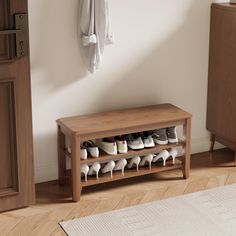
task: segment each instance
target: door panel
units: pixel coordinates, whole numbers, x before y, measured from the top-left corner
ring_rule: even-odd
[[[12,40],[12,36],[10,35],[0,35],[0,60],[8,60],[11,58],[10,45],[10,41]],[[9,10],[9,1],[7,0],[1,0],[0,3],[0,30],[2,30],[10,28],[8,16]]]
[[[30,69],[29,56],[16,56],[16,36],[13,34],[9,35],[0,33],[0,164],[0,212],[3,211],[27,206],[34,203],[35,190],[34,192],[33,155],[32,121],[31,102]],[[5,30],[14,29],[14,24],[15,14],[20,13],[27,13],[27,0],[0,0],[0,30]],[[28,43],[28,28],[25,32]]]
[[[227,10],[216,7],[212,7],[211,16],[210,44],[209,63],[208,89],[207,122],[207,127],[211,132],[224,139],[232,142],[236,142],[236,127],[235,123],[236,117],[235,103],[236,99],[236,77],[235,79],[236,69],[235,65],[236,57],[236,11],[230,8]]]
[[[7,193],[18,192],[18,167],[17,163],[16,140],[16,133],[15,112],[15,108],[14,85],[14,80],[2,80],[0,83],[0,143],[0,155],[1,159],[0,172],[0,195],[7,195]]]

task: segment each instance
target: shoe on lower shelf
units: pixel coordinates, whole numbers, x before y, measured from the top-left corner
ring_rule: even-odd
[[[125,136],[125,138],[127,141],[128,147],[129,147],[134,150],[139,150],[144,148],[144,144],[141,137],[136,135],[137,134],[129,134]]]
[[[83,146],[85,147],[92,157],[99,157],[99,150],[96,144],[91,140],[83,142]]]
[[[111,178],[113,175],[113,170],[115,166],[115,162],[112,160],[107,163],[106,164],[103,168],[102,171],[102,173],[105,173],[110,172],[111,174]]]
[[[152,137],[155,143],[160,145],[164,145],[168,144],[168,140],[166,132],[166,129],[165,128],[161,128],[163,129],[154,130],[152,134]]]
[[[175,148],[171,148],[171,151],[170,149],[169,154],[172,159],[172,163],[175,164],[175,158],[176,158],[178,154],[178,150]]]
[[[139,165],[142,166],[148,165],[151,170],[151,166],[154,156],[153,154],[147,154],[147,155],[143,157]]]
[[[89,169],[88,175],[92,175],[96,174],[96,179],[98,179],[98,174],[101,167],[100,163],[96,162],[93,163],[93,164]]]
[[[82,166],[81,164],[81,176],[85,176],[85,180],[87,183],[87,177],[89,170],[89,166],[87,164],[83,164]]]
[[[124,169],[127,164],[127,160],[123,158],[121,159],[120,160],[116,162],[116,164],[114,168],[114,170],[121,170],[122,171],[122,175],[124,175]]]
[[[116,142],[114,138],[103,138],[105,139],[100,139],[96,141],[96,145],[102,150],[106,153],[110,155],[117,155],[117,146]]]
[[[123,136],[117,136],[116,135],[115,140],[117,144],[117,148],[119,153],[127,153],[128,151],[127,141],[125,140],[125,136],[121,135]]]
[[[171,127],[168,127],[166,130],[166,132],[168,140],[169,143],[173,144],[178,142],[177,130],[175,126]]]
[[[154,163],[162,159],[163,161],[163,166],[167,165],[166,164],[166,161],[170,156],[169,152],[166,150],[164,150],[162,151],[154,157],[153,161]]]
[[[127,166],[128,168],[132,168],[136,167],[137,171],[138,171],[139,164],[141,160],[142,159],[138,156],[134,156],[133,159],[132,157],[128,165]]]

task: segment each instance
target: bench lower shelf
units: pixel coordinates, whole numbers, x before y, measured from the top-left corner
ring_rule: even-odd
[[[122,175],[121,171],[116,171],[114,172],[112,177],[111,178],[110,173],[104,174],[100,176],[99,177],[97,180],[95,176],[88,176],[88,181],[86,182],[85,183],[84,178],[81,183],[82,187],[83,187],[100,184],[110,182],[128,178],[132,178],[132,177],[145,175],[150,174],[157,173],[170,170],[177,169],[181,169],[182,167],[182,163],[178,158],[177,160],[176,158],[174,166],[172,163],[172,160],[168,161],[167,160],[166,166],[163,166],[163,163],[161,162],[157,164],[155,163],[153,163],[153,165],[151,169],[148,168],[148,166],[143,167],[139,167],[139,171],[138,171],[135,169],[126,169],[124,175]]]

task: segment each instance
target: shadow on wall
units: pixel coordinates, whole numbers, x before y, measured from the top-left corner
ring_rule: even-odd
[[[153,51],[153,53],[147,57],[142,59],[139,63],[122,77],[116,80],[110,87],[106,87],[100,98],[96,100],[97,107],[105,107],[105,110],[153,104],[171,102],[177,105],[188,108],[189,111],[193,110],[195,105],[201,107],[204,103],[200,100],[206,100],[207,79],[208,61],[208,43],[209,29],[205,26],[201,28],[199,27],[196,29],[192,27],[195,21],[199,21],[204,26],[210,19],[202,16],[209,16],[211,1],[206,1],[206,3],[201,5],[194,1],[187,14],[184,22],[179,29],[159,47]],[[197,102],[193,107],[188,107],[189,100]],[[202,90],[203,97],[197,93]],[[202,14],[204,11],[209,13]],[[206,108],[203,105],[203,110]],[[165,99],[167,96],[169,100]],[[169,94],[168,96],[164,94]]]

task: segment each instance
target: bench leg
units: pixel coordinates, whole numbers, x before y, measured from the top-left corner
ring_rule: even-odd
[[[80,141],[78,137],[75,136],[77,135],[72,135],[71,140],[71,151],[72,169],[72,197],[73,201],[77,201],[76,202],[80,200],[81,190],[81,182],[80,163]]]
[[[235,153],[235,159],[234,164],[236,167],[236,150]]]
[[[66,164],[65,147],[66,149],[65,140],[65,136],[62,132],[59,125],[58,124],[57,131],[57,135],[58,155],[58,173],[59,185],[63,185],[65,184],[65,180]]]
[[[186,180],[189,176],[190,168],[190,154],[191,130],[191,119],[187,119],[183,127],[183,134],[185,142],[185,154],[183,162],[183,175]]]
[[[210,150],[208,151],[213,152],[215,143],[215,135],[213,134],[211,134],[211,141]]]

